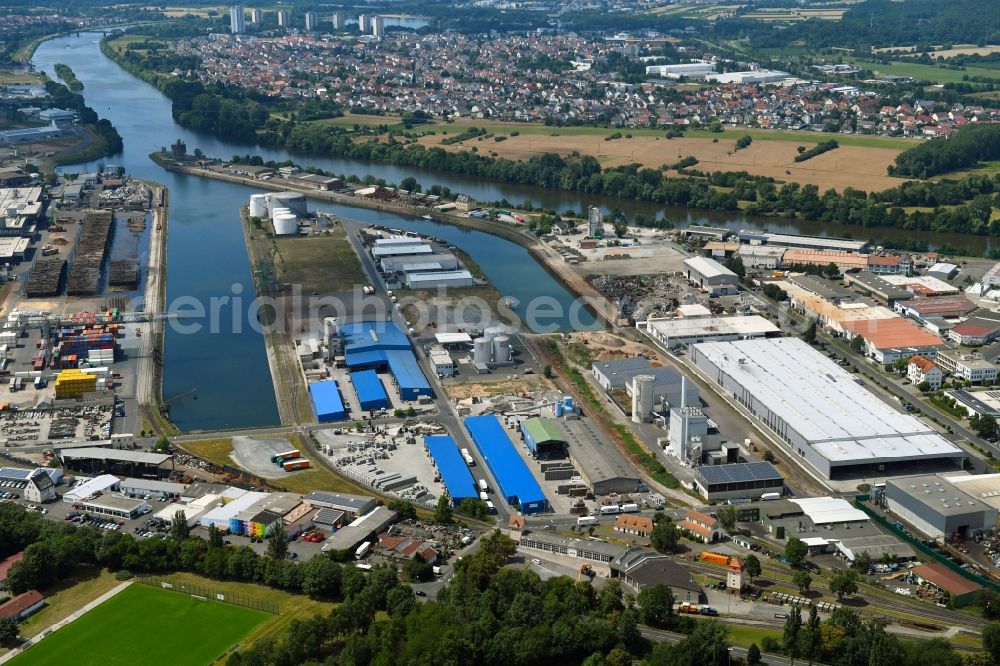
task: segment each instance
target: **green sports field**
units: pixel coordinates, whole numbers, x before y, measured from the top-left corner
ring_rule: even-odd
[[[133,584],[115,596],[44,639],[11,661],[16,666],[63,663],[78,666],[190,665],[204,666],[211,663],[232,646],[240,641],[254,628],[273,616],[266,613],[216,601],[203,601],[184,594],[138,584]]]

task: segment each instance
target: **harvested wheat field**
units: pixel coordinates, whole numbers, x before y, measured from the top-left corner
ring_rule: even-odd
[[[786,181],[817,185],[821,190],[851,187],[872,191],[897,187],[902,181],[887,176],[887,168],[901,151],[891,148],[843,145],[836,149],[800,163],[793,162],[800,144],[810,148],[819,140],[837,137],[828,135],[804,136],[801,144],[792,141],[755,139],[749,147],[735,152],[735,139],[722,137],[714,144],[712,138],[688,137],[670,139],[645,136],[607,141],[601,136],[557,136],[521,133],[498,143],[489,137],[481,141],[473,139],[448,146],[441,146],[441,136],[436,135],[423,137],[420,142],[429,147],[436,146],[451,150],[466,150],[476,146],[481,154],[494,154],[505,158],[522,160],[545,153],[569,154],[573,151],[595,156],[606,167],[637,163],[653,168],[676,163],[682,158],[691,155],[700,161],[694,168],[703,171],[742,171]]]

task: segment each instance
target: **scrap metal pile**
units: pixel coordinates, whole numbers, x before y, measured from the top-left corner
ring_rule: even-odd
[[[151,189],[140,180],[128,179],[124,184],[118,187],[104,189],[100,194],[101,205],[129,210],[144,210],[150,207],[151,197]]]

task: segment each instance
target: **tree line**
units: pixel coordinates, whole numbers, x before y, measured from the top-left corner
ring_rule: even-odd
[[[46,80],[44,88],[56,107],[75,111],[83,124],[91,126],[103,145],[104,155],[113,155],[123,151],[123,141],[117,130],[109,120],[99,117],[96,111],[87,105],[82,96],[69,90],[67,86],[51,80]]]
[[[1000,124],[970,124],[956,132],[954,136],[936,138],[901,153],[895,158],[895,163],[888,168],[889,174],[923,179],[956,170],[976,166],[979,162],[1000,159]]]

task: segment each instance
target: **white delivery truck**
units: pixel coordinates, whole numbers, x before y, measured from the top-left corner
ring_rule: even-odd
[[[597,525],[598,521],[596,517],[592,516],[582,516],[577,518],[577,525],[582,526]]]
[[[484,493],[489,493],[489,488],[486,480],[481,478],[482,479],[478,479],[478,483],[480,491]]]
[[[612,515],[621,513],[621,506],[614,504],[612,505],[606,505],[601,507],[600,512],[603,515]]]
[[[480,499],[484,502],[489,501],[489,499],[488,495],[484,492],[480,492],[479,495]]]
[[[468,466],[474,466],[475,462],[467,448],[462,448],[461,453],[465,461]]]

